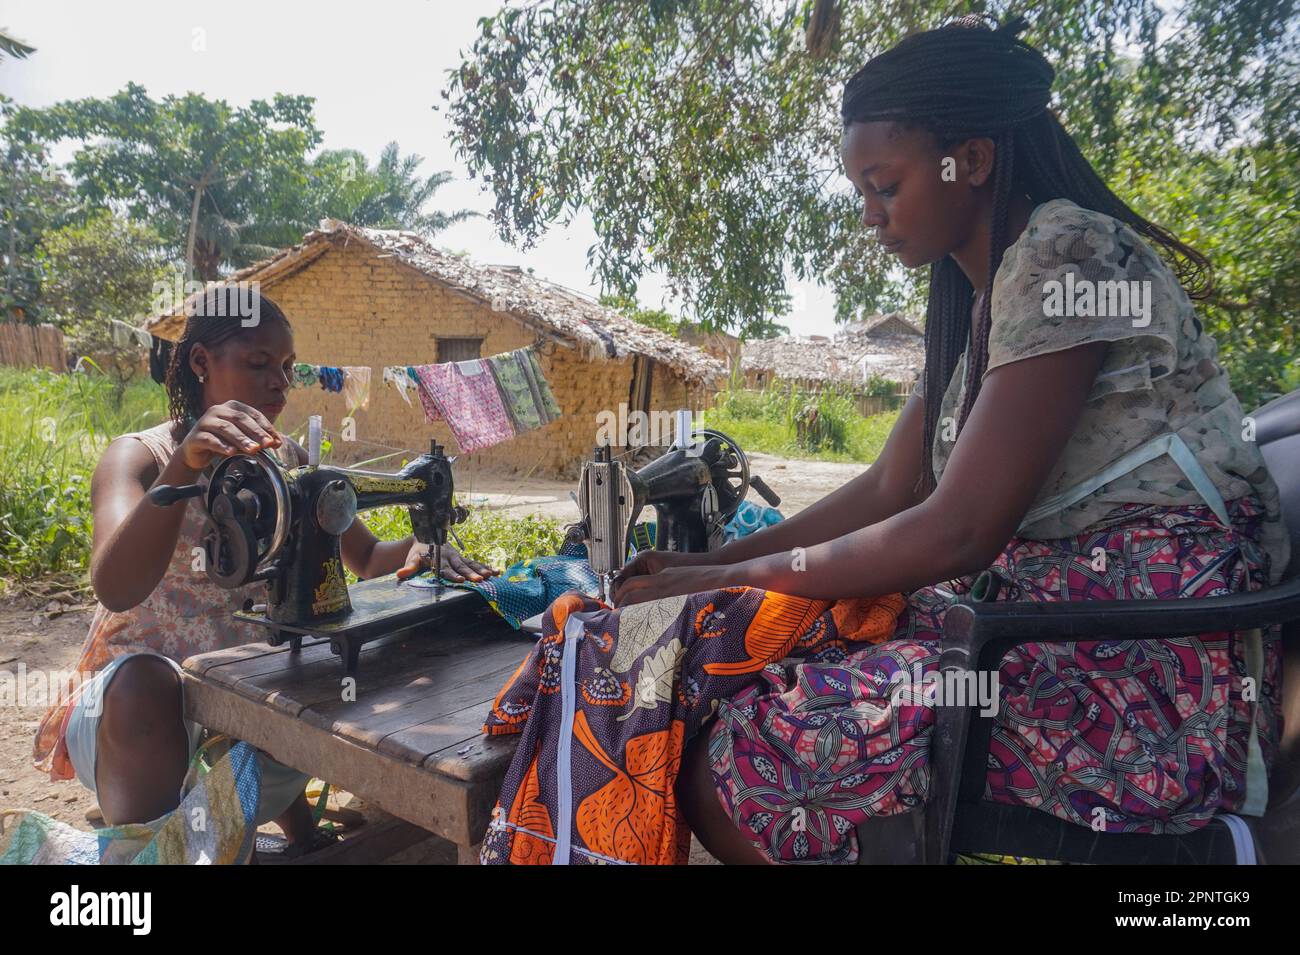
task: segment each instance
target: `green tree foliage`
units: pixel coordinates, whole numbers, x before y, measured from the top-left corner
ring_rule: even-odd
[[[0,61],[5,54],[17,59],[24,59],[37,50],[10,35],[7,28],[0,27]]]
[[[479,21],[479,34],[445,90],[458,153],[495,194],[494,220],[503,239],[527,245],[583,208],[589,210],[599,239],[588,260],[606,291],[627,296],[645,271],[659,270],[694,313],[719,326],[741,328],[784,312],[786,272],[833,286],[841,320],[918,299],[922,273],[900,274],[859,225],[860,207],[839,168],[839,93],[846,78],[906,34],[972,11],[1006,16],[1010,3],[942,3],[724,0],[556,0],[507,9]],[[1295,247],[1290,226],[1254,230],[1255,209],[1294,194],[1298,175],[1295,160],[1270,167],[1275,181],[1264,189],[1234,190],[1240,206],[1223,206],[1219,178],[1202,174],[1240,147],[1293,158],[1300,98],[1294,0],[1248,0],[1227,4],[1198,0],[1048,0],[1033,7],[1027,39],[1057,67],[1055,108],[1102,176],[1141,212],[1190,239],[1220,228],[1234,243],[1208,242],[1219,266],[1251,285],[1256,299],[1263,280],[1290,302],[1271,300],[1275,315],[1236,320],[1252,328],[1252,341],[1274,341],[1278,316],[1295,307],[1294,289],[1271,271],[1266,280],[1249,261],[1271,270]],[[1188,192],[1178,200],[1158,190],[1176,178]],[[1208,219],[1215,211],[1234,222]]]
[[[184,262],[200,280],[216,279],[224,263],[240,263],[258,243],[256,211],[265,206],[269,195],[305,185],[305,153],[321,141],[313,119],[311,97],[277,94],[271,101],[255,100],[246,107],[236,107],[192,93],[154,101],[138,84],[133,84],[108,99],[91,98],[60,103],[45,110],[19,109],[11,124],[49,142],[70,138],[82,140],[71,167],[81,193],[93,203],[122,202],[134,218],[150,220],[169,242],[182,249]]]
[[[618,310],[640,324],[653,328],[672,336],[676,337],[683,326],[683,320],[663,309],[648,309],[640,306],[634,298],[630,296],[605,295],[600,297],[600,305]]]
[[[0,289],[0,317],[34,322],[44,320],[41,298],[43,265],[39,257],[39,240],[48,230],[60,227],[76,214],[77,208],[72,186],[50,161],[46,147],[41,143],[10,137],[7,126],[0,130],[0,254],[3,258],[3,285]],[[8,117],[14,108],[11,101],[0,96],[0,117]]]
[[[451,173],[444,170],[423,178],[417,173],[424,159],[417,155],[401,156],[398,144],[392,141],[385,147],[374,168],[367,168],[364,156],[354,149],[321,153],[312,163],[312,180],[319,184],[315,192],[321,215],[369,227],[415,231],[430,237],[449,226],[479,214],[468,210],[452,212],[425,211],[436,191],[452,179]]]
[[[138,318],[154,313],[155,283],[168,281],[167,261],[159,235],[149,226],[114,216],[110,211],[99,209],[80,222],[72,223],[45,235],[40,248],[46,277],[41,295],[48,316],[68,334],[74,353],[91,356],[117,383],[119,391],[143,366],[139,347],[113,334],[112,320],[138,325]]]

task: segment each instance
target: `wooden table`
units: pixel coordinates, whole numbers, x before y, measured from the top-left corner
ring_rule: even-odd
[[[340,658],[329,651],[328,640],[305,640],[301,651],[257,643],[190,657],[183,663],[186,716],[207,728],[245,740],[281,762],[355,794],[393,815],[456,844],[460,862],[477,862],[477,852],[518,737],[486,737],[480,731],[492,700],[531,649],[534,639],[508,626],[475,592],[458,590],[447,593],[466,605],[455,621],[395,635],[362,648],[352,700]]]

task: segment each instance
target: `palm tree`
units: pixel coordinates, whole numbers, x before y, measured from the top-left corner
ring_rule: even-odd
[[[2,54],[6,54],[17,59],[26,59],[36,49],[24,43],[9,35],[7,27],[0,27],[0,60],[4,59]]]

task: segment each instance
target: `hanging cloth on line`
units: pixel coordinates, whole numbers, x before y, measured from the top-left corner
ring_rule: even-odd
[[[382,369],[382,379],[385,384],[395,388],[404,402],[409,406],[411,405],[410,392],[413,388],[418,391],[418,384],[413,380],[405,366],[389,366]]]
[[[564,415],[542,371],[539,361],[531,349],[520,349],[514,353],[534,393],[535,401],[542,413],[543,423],[548,423]]]
[[[321,387],[328,392],[337,393],[342,391],[344,376],[341,368],[323,365],[318,368]]]
[[[468,361],[417,366],[415,370],[421,386],[420,392],[428,420],[446,420],[463,452],[474,453],[516,436],[510,418],[503,405],[494,377],[482,359]],[[437,416],[429,414],[431,404]]]
[[[371,372],[370,366],[345,366],[341,369],[343,373],[343,392],[347,408],[350,413],[358,409],[368,409]]]
[[[514,424],[516,431],[520,432],[537,428],[544,424],[543,411],[538,405],[534,392],[517,358],[517,351],[490,356],[487,360],[495,377],[504,405]]]

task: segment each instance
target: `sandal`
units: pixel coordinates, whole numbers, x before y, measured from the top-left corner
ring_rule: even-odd
[[[330,829],[319,827],[313,830],[312,835],[305,843],[290,843],[281,836],[259,833],[256,837],[255,848],[258,864],[284,864],[300,860],[305,857],[341,844],[341,839],[338,833]]]

